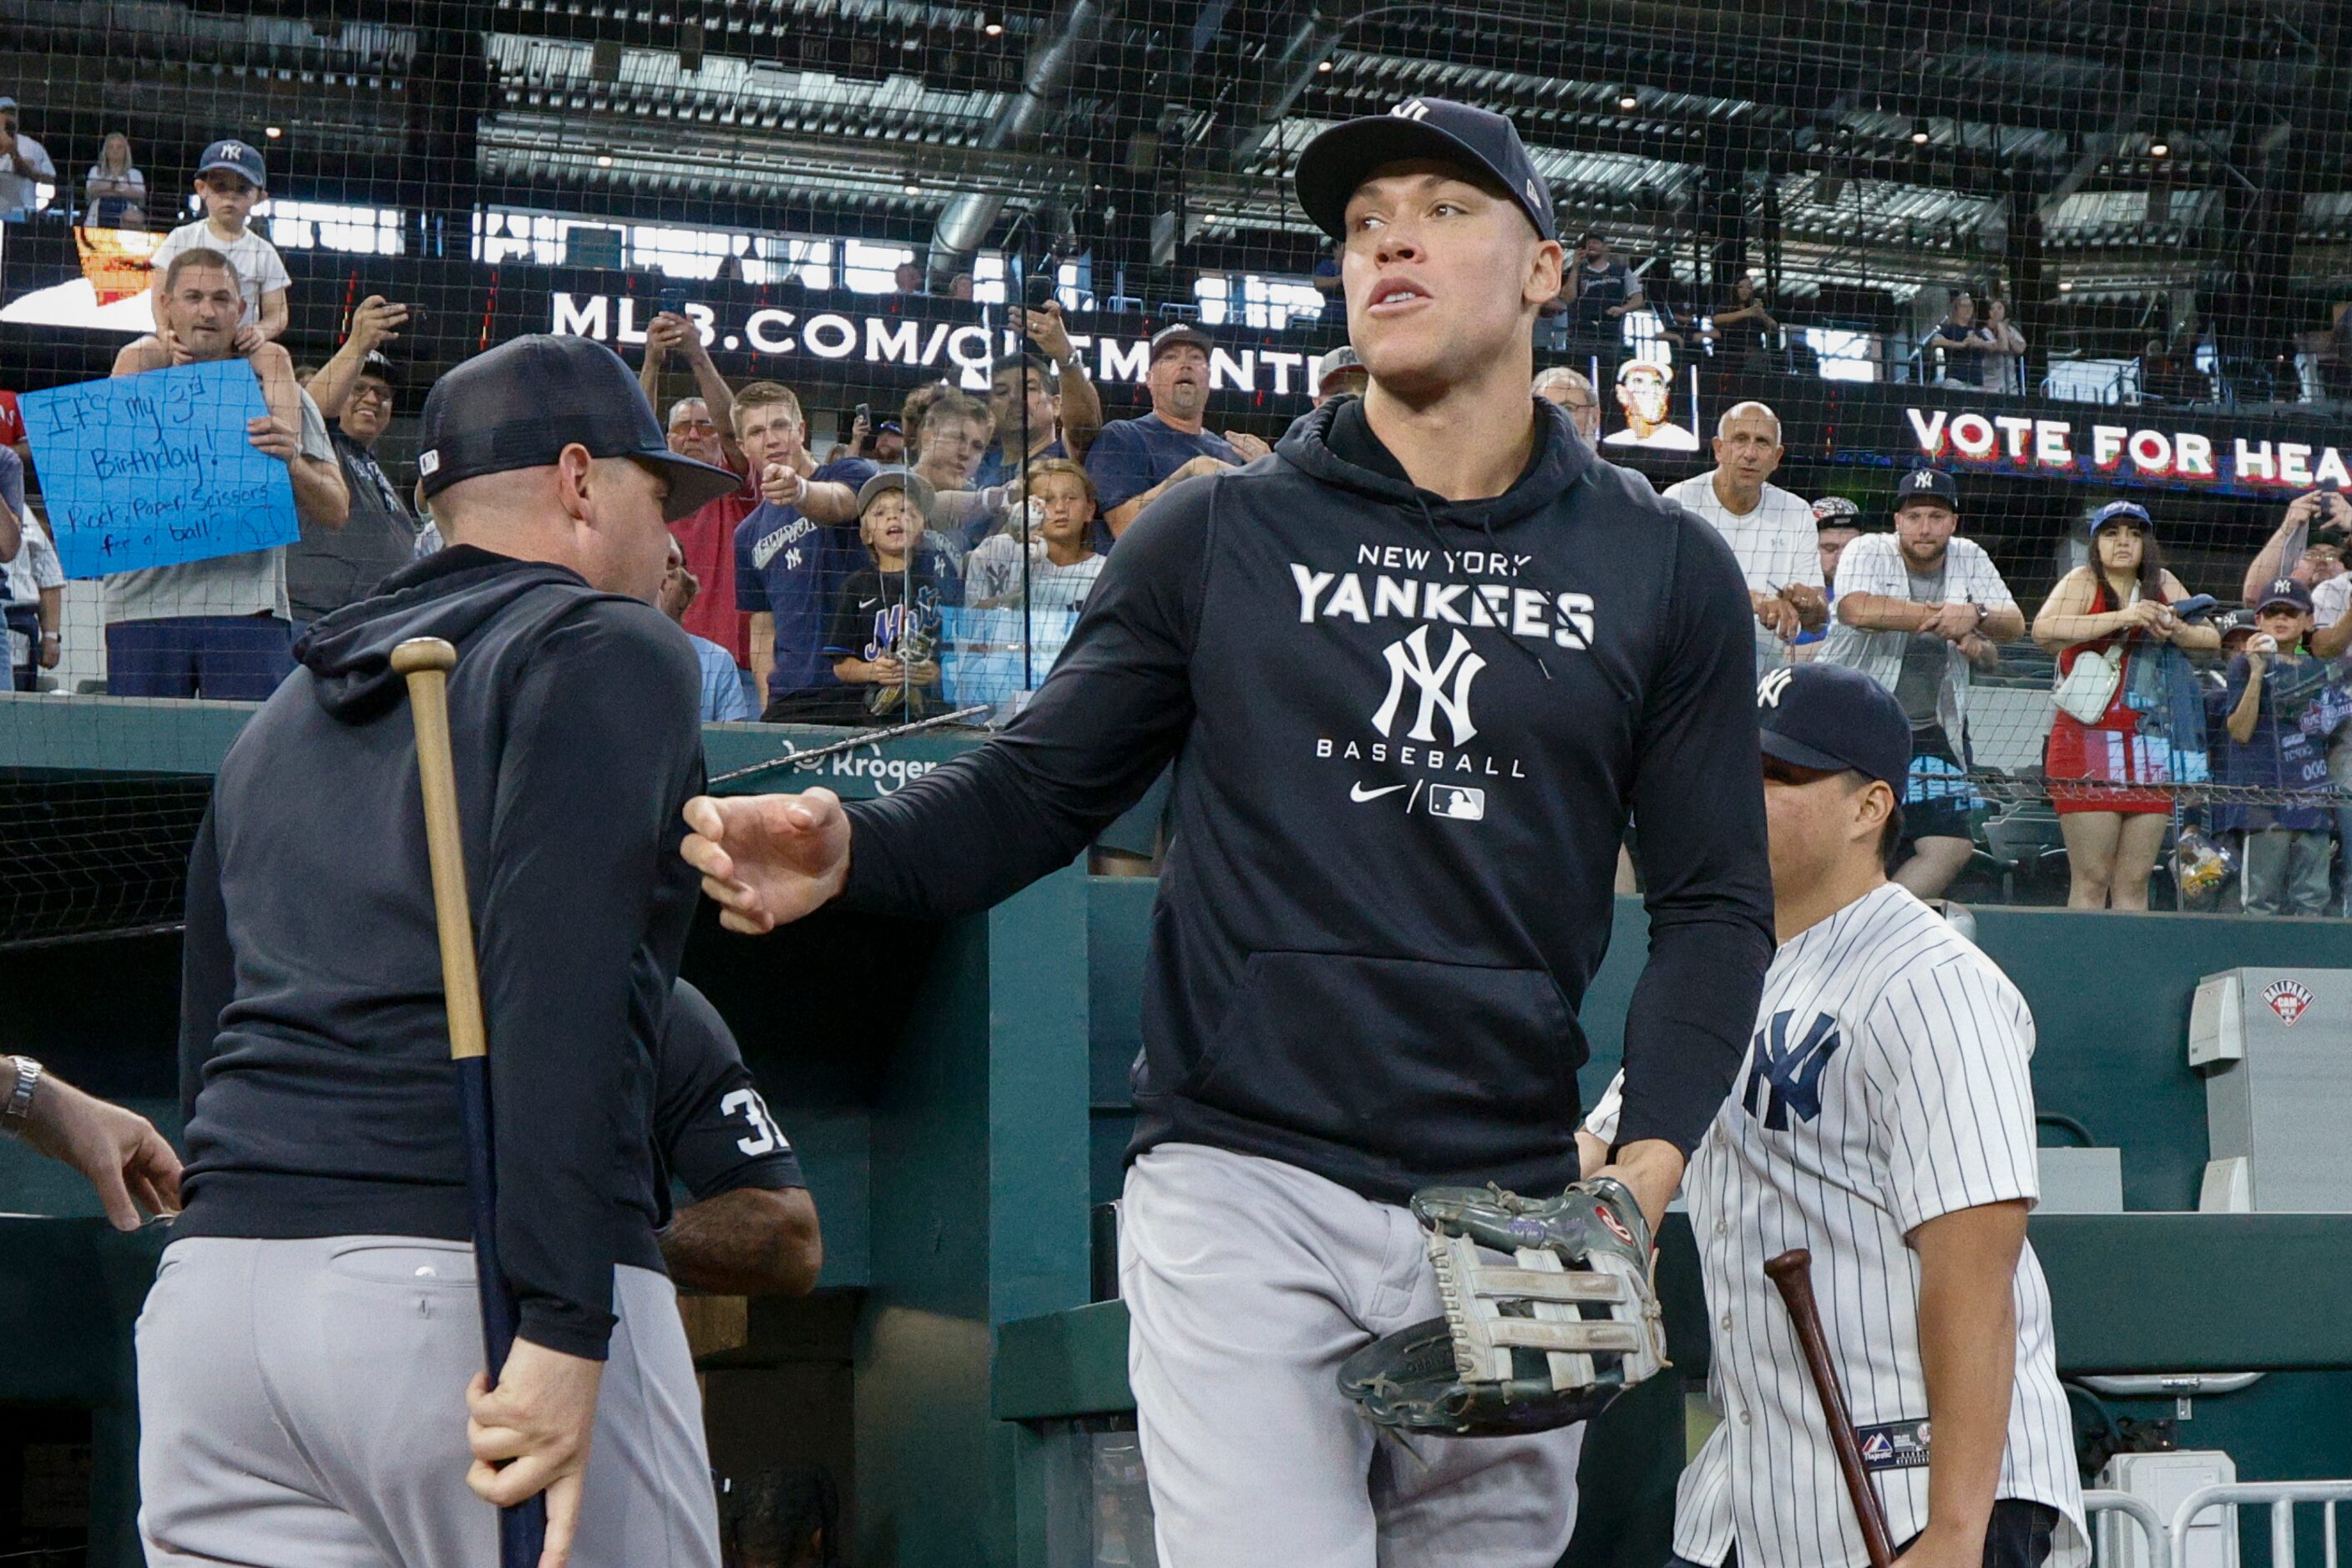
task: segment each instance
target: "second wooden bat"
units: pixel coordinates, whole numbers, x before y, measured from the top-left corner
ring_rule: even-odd
[[[1810,1251],[1800,1247],[1780,1253],[1765,1263],[1763,1272],[1778,1289],[1790,1314],[1803,1358],[1822,1405],[1832,1446],[1860,1527],[1873,1568],[1892,1568],[1895,1555],[1884,1510],[1864,1466],[1851,1414],[1826,1345],[1810,1276]]]

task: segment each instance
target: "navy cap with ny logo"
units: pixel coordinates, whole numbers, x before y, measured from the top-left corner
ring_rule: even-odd
[[[1912,470],[1900,479],[1895,488],[1896,510],[1910,500],[1925,499],[1940,501],[1956,512],[1959,510],[1957,486],[1950,475],[1935,468],[1923,467]]]
[[[1796,766],[1834,772],[1852,770],[1888,784],[1900,799],[1904,791],[1911,755],[1911,728],[1903,709],[1890,691],[1863,673],[1848,667],[1811,662],[1769,669],[1758,683],[1758,714],[1763,753]]]
[[[1427,157],[1466,166],[1483,183],[1497,184],[1524,212],[1542,239],[1557,241],[1559,234],[1547,184],[1507,117],[1442,98],[1414,98],[1396,105],[1387,114],[1355,118],[1327,130],[1306,148],[1296,169],[1295,183],[1303,210],[1326,234],[1344,238],[1346,205],[1367,177],[1384,164]]]

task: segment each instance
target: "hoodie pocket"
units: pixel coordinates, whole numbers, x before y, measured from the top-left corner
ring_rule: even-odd
[[[1429,962],[1294,952],[1260,952],[1250,954],[1237,992],[1183,1094],[1205,1107],[1433,1171],[1459,1171],[1571,1139],[1574,1055],[1581,1039],[1570,1008],[1550,975],[1542,970],[1474,967]]]

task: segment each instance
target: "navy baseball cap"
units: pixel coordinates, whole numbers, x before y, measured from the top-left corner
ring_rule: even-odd
[[[266,167],[261,153],[251,145],[234,139],[223,139],[209,145],[205,151],[196,172],[198,179],[209,172],[225,171],[239,174],[257,189],[267,189]]]
[[[2089,521],[2089,533],[2094,539],[2105,528],[2120,523],[2128,523],[2147,532],[2154,531],[2153,520],[2145,507],[2131,500],[2116,500],[2102,506],[2092,516]]]
[[[1213,340],[1199,328],[1184,321],[1176,321],[1161,328],[1150,338],[1147,357],[1147,364],[1154,363],[1167,349],[1182,344],[1190,344],[1199,348],[1204,355],[1213,348]]]
[[[671,485],[664,508],[666,521],[674,521],[742,486],[740,475],[673,453],[634,375],[610,348],[583,337],[534,334],[511,340],[454,368],[433,385],[421,414],[417,468],[428,499],[465,479],[554,464],[565,447],[577,443],[596,458],[629,458],[659,470]]]
[[[1896,485],[1894,510],[1897,511],[1913,500],[1938,500],[1956,513],[1960,510],[1957,484],[1949,474],[1931,468],[1918,468],[1906,474]]]
[[[2314,601],[2310,589],[2292,577],[2281,577],[2272,581],[2251,606],[2258,613],[2275,605],[2284,605],[2300,612],[2309,614],[2314,610]]]
[[[1546,182],[1534,164],[1511,121],[1501,114],[1442,99],[1416,98],[1397,105],[1386,114],[1352,119],[1323,132],[1300,154],[1294,181],[1303,210],[1327,235],[1344,240],[1346,205],[1363,181],[1382,165],[1415,158],[1433,158],[1469,165],[1499,184],[1521,208],[1542,238],[1557,242],[1559,232]]]
[[[1831,771],[1853,771],[1889,785],[1900,799],[1905,788],[1912,751],[1912,731],[1901,704],[1885,688],[1855,668],[1810,661],[1771,669],[1757,683],[1757,700],[1762,752],[1795,766]]]

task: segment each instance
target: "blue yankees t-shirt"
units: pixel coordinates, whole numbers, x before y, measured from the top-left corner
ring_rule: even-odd
[[[771,703],[797,691],[837,686],[824,648],[828,622],[842,582],[866,562],[855,528],[820,525],[792,508],[763,501],[739,524],[735,533],[737,607],[745,613],[767,613],[774,621],[774,661],[766,695]],[[844,458],[817,468],[811,482],[839,482],[857,489],[877,471],[875,464],[860,458]]]
[[[1205,454],[1230,464],[1239,464],[1239,455],[1222,437],[1205,430],[1197,435],[1182,432],[1150,415],[1106,424],[1089,447],[1085,466],[1097,489],[1099,512],[1106,514],[1168,479],[1192,458]]]

